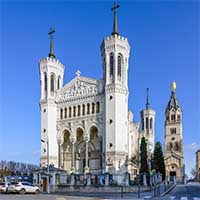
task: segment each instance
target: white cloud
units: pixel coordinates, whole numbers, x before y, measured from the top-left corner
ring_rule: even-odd
[[[34,152],[33,150],[33,155],[39,155],[40,154],[40,150],[35,150]]]
[[[185,149],[190,150],[196,150],[200,148],[200,143],[192,142],[191,144],[187,144],[185,145]]]

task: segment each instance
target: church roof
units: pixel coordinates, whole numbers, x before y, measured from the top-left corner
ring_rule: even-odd
[[[180,108],[181,108],[175,93],[175,91],[172,91],[170,99],[167,106],[166,111],[168,110],[169,112],[171,109],[178,110]]]
[[[166,109],[166,112],[172,110],[172,109],[176,111],[177,110],[180,108],[181,110],[181,107],[178,100],[176,96],[175,89],[176,91],[176,84],[174,80],[171,85],[171,91],[172,89],[171,94],[171,96]]]

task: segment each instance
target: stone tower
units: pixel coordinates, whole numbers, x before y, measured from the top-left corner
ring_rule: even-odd
[[[114,19],[113,30],[112,34],[104,39],[101,46],[101,50],[103,66],[103,75],[104,85],[105,99],[104,103],[105,107],[105,134],[104,141],[105,163],[104,167],[106,172],[117,173],[124,172],[126,169],[126,161],[128,153],[128,88],[128,62],[129,58],[130,48],[127,38],[123,37],[118,33],[117,26],[117,16],[116,9],[120,6],[115,3],[113,8],[114,12]]]
[[[140,113],[141,120],[141,124],[140,131],[141,131],[140,136],[140,140],[143,137],[145,137],[147,142],[147,148],[148,152],[152,154],[154,149],[155,139],[155,125],[154,127],[155,121],[155,112],[152,108],[151,110],[149,100],[148,87],[147,90],[146,105],[146,109],[142,110]],[[150,158],[150,155],[149,156]]]
[[[176,91],[175,93],[176,87],[176,83],[172,81],[171,87],[172,91],[171,92],[171,96],[166,109],[165,112],[165,148],[164,155],[166,170],[166,176],[170,177],[172,180],[175,176],[177,181],[181,181],[183,180],[184,172],[183,153],[182,140],[183,140],[182,135],[182,110],[176,96]]]
[[[57,114],[56,95],[56,91],[60,89],[63,85],[64,65],[56,58],[54,54],[53,37],[54,30],[49,31],[50,39],[50,51],[49,56],[39,61],[40,76],[41,92],[40,104],[41,118],[41,158],[40,162],[41,166],[46,166],[48,163],[48,156],[49,158],[49,164],[54,164],[58,168],[58,147],[56,135],[57,131],[56,128]]]

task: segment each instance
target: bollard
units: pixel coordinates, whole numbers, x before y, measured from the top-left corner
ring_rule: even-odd
[[[123,198],[123,185],[121,188],[121,198]]]

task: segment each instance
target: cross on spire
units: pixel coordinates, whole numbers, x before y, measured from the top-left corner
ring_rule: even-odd
[[[117,9],[120,7],[119,4],[116,3],[116,0],[114,3],[114,7],[110,9],[114,12],[114,17],[113,30],[112,35],[116,35],[115,34],[119,35],[118,31],[117,20]]]
[[[50,38],[50,48],[49,57],[54,58],[55,58],[54,51],[53,37],[54,32],[55,34],[55,29],[51,28],[50,29],[50,30],[48,34],[49,34]]]

